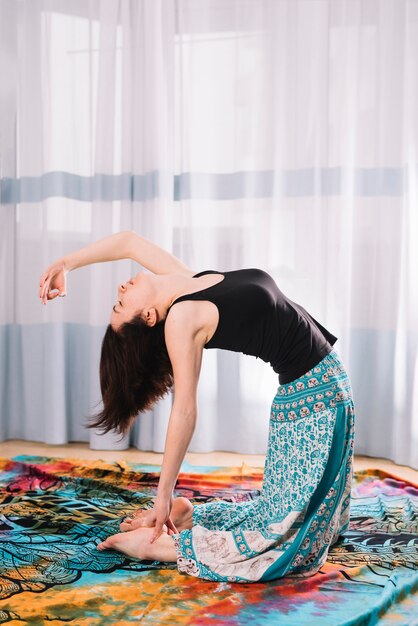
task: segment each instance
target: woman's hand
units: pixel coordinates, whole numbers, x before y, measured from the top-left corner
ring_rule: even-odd
[[[164,524],[166,525],[168,534],[170,534],[170,530],[177,534],[179,533],[171,518],[171,511],[173,503],[173,496],[166,498],[157,495],[152,511],[154,516],[148,520],[151,521],[155,521],[155,527],[149,543],[153,543],[164,531]]]
[[[46,304],[47,300],[52,300],[58,296],[62,297],[66,295],[67,288],[66,283],[66,274],[70,271],[66,268],[63,260],[58,260],[47,268],[40,278],[39,296],[42,301],[42,304]]]

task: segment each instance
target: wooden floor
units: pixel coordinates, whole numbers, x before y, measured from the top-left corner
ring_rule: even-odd
[[[71,443],[64,445],[51,445],[20,440],[8,440],[0,444],[0,456],[10,458],[19,454],[86,459],[100,459],[108,461],[126,460],[138,463],[161,465],[163,458],[162,454],[140,450],[136,448],[119,451],[91,450],[88,443]],[[249,455],[218,451],[209,453],[186,453],[185,460],[194,465],[227,465],[238,466],[244,463],[253,466],[264,467],[265,455]],[[361,456],[354,456],[354,471],[369,468],[377,468],[385,470],[399,477],[418,484],[418,471],[407,466],[398,465],[389,460],[380,458]]]

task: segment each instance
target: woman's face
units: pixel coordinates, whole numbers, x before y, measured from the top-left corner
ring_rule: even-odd
[[[131,320],[136,316],[141,316],[146,322],[147,316],[147,309],[151,308],[153,299],[155,299],[155,288],[151,276],[140,271],[136,276],[119,285],[117,289],[117,300],[113,307],[110,320],[110,323],[115,331],[122,324]]]

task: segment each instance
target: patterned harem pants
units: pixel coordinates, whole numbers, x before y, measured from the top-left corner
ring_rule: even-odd
[[[193,527],[172,535],[177,555],[177,568],[179,572],[212,581],[263,582],[286,576],[301,578],[315,574],[326,561],[329,548],[348,527],[349,521],[355,415],[350,381],[338,353],[334,349],[307,373],[287,384],[280,385],[271,405],[268,444],[261,491],[259,496],[250,501],[235,503],[219,500],[193,506]]]

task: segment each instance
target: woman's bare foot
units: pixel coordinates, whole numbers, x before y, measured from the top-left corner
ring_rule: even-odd
[[[176,552],[173,540],[165,533],[161,534],[151,545],[150,540],[153,531],[149,528],[137,528],[129,532],[118,533],[109,537],[105,540],[97,545],[97,549],[100,551],[107,549],[111,549],[119,551],[133,558],[141,560],[154,560],[168,562],[176,562]]]
[[[194,507],[190,500],[184,497],[177,497],[174,500],[171,512],[171,518],[178,531],[180,532],[185,529],[192,529],[192,518]],[[149,510],[143,509],[138,509],[133,516],[125,519],[125,521],[120,524],[121,531],[130,531],[142,527],[151,527],[155,525],[149,521],[151,515]],[[166,525],[164,525],[163,530],[167,531]],[[172,534],[171,529],[168,534]]]

